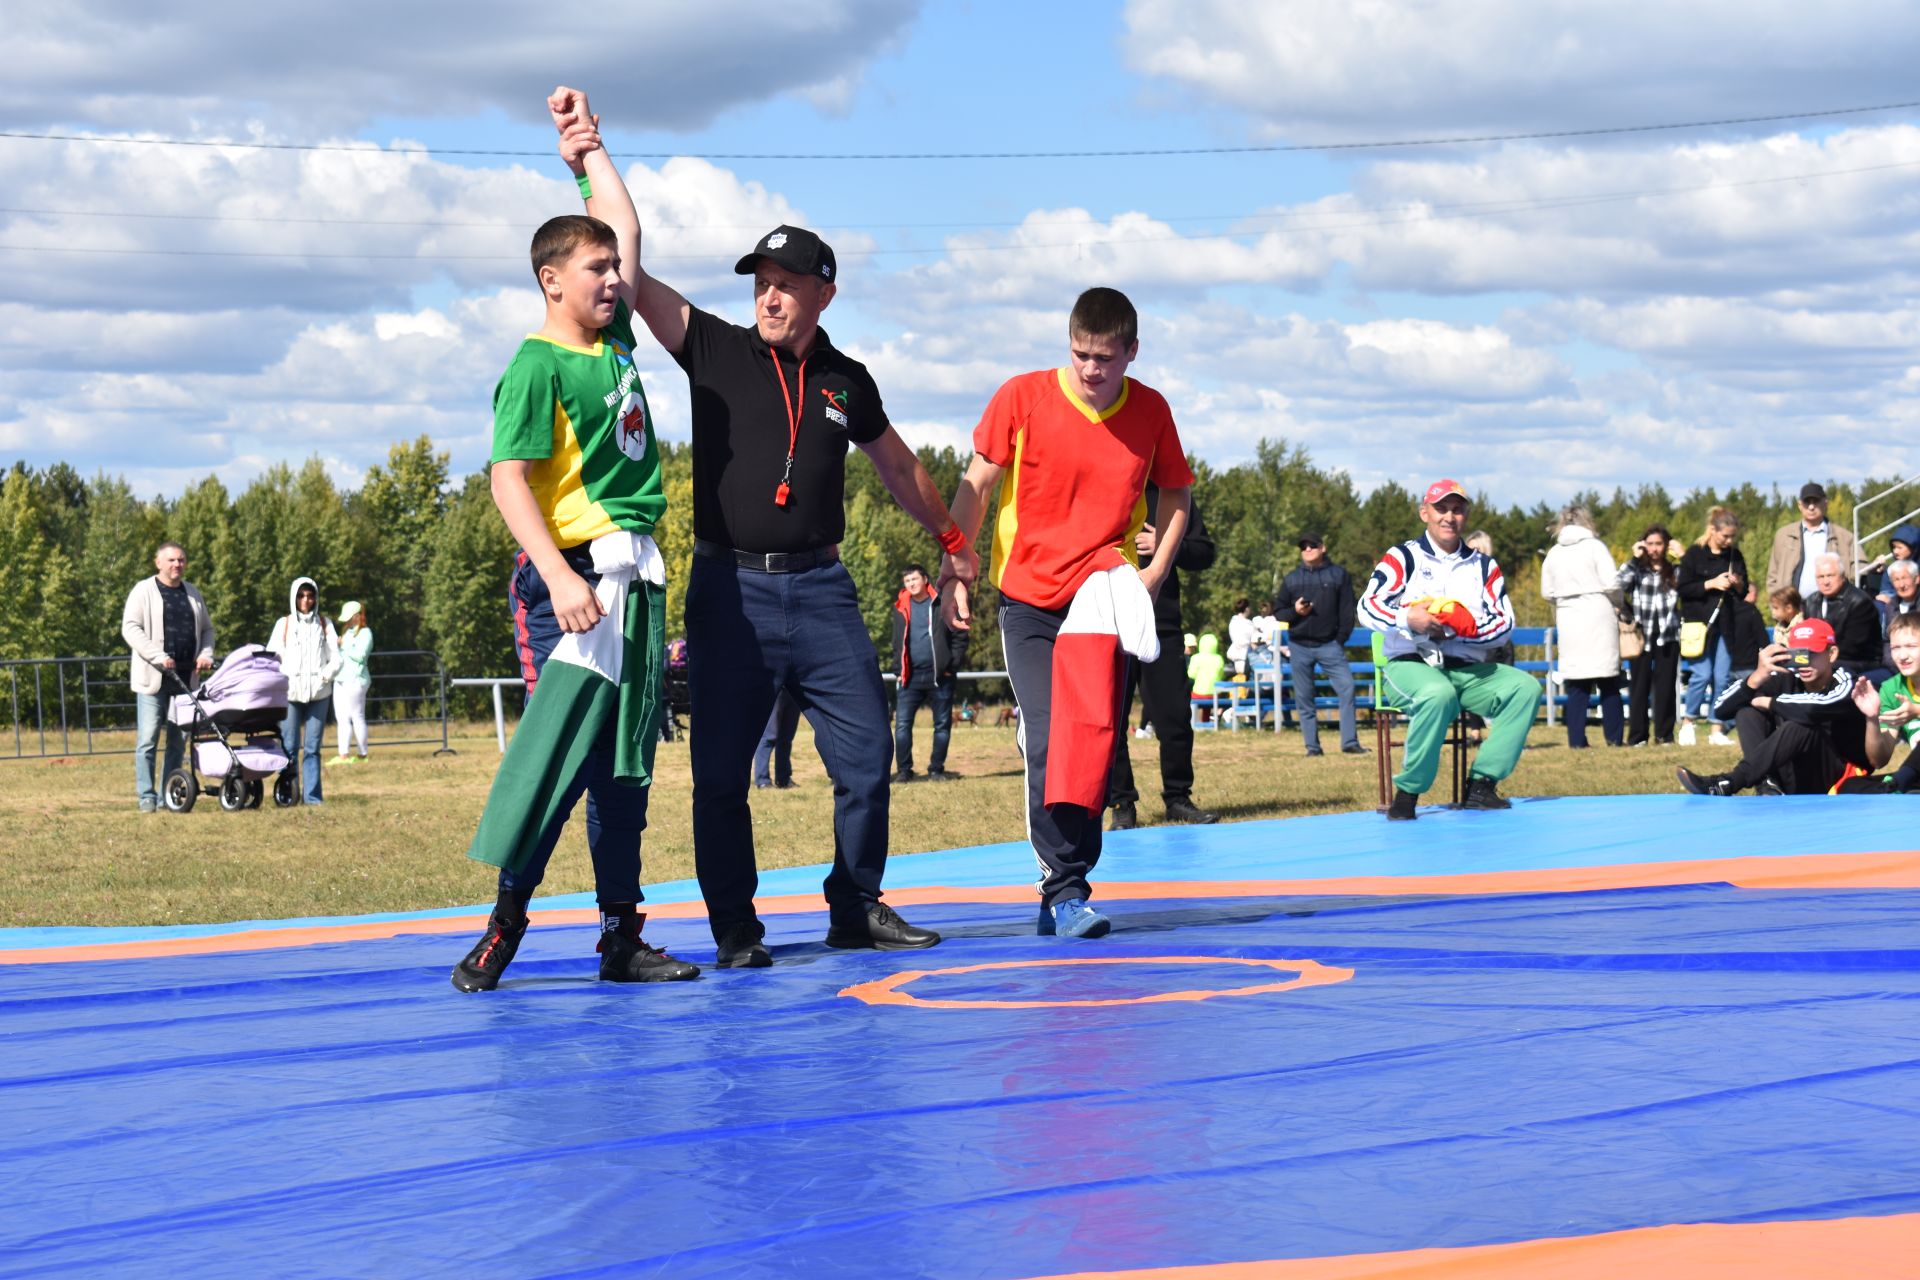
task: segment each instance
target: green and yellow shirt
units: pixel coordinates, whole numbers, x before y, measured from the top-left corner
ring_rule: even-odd
[[[655,432],[635,361],[631,312],[623,301],[593,347],[570,346],[535,334],[527,335],[495,388],[491,461],[530,460],[529,483],[556,545],[564,550],[618,529],[649,535],[666,509]]]

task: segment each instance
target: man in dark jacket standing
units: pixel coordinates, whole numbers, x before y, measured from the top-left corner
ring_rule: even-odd
[[[1132,770],[1127,741],[1135,690],[1139,690],[1148,720],[1158,741],[1164,812],[1169,823],[1208,824],[1218,821],[1218,814],[1195,806],[1191,794],[1194,781],[1191,682],[1187,675],[1187,657],[1179,640],[1184,631],[1180,597],[1180,572],[1202,572],[1214,563],[1216,551],[1196,504],[1190,507],[1189,520],[1173,568],[1155,601],[1155,628],[1160,640],[1160,657],[1150,663],[1129,662],[1122,719],[1109,786],[1113,830],[1132,829],[1138,825],[1137,807],[1139,794]],[[1157,541],[1154,527],[1147,524],[1136,538],[1136,549],[1143,560],[1153,554]],[[1144,496],[1148,511],[1157,511],[1158,489],[1149,483]]]
[[[893,653],[898,677],[894,725],[896,771],[892,782],[905,783],[918,777],[913,768],[912,721],[921,704],[930,704],[933,733],[926,779],[943,782],[960,776],[945,769],[952,719],[952,704],[957,672],[964,663],[969,633],[947,628],[925,567],[917,564],[907,566],[893,611]]]
[[[1289,625],[1286,635],[1295,705],[1307,756],[1322,756],[1315,698],[1315,665],[1326,674],[1338,699],[1342,752],[1363,755],[1367,749],[1358,742],[1353,677],[1344,646],[1356,623],[1356,598],[1349,573],[1328,558],[1323,537],[1316,532],[1303,532],[1298,540],[1302,564],[1286,576],[1274,604],[1274,617]]]

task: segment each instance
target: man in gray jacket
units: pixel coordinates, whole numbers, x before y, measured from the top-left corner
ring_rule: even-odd
[[[167,738],[161,780],[181,763],[184,734],[167,720],[168,701],[212,666],[215,632],[199,589],[183,579],[187,559],[179,543],[163,542],[155,554],[155,574],[139,582],[130,592],[123,611],[122,634],[131,651],[130,684],[136,700],[136,779],[138,803],[142,813],[158,809],[154,759],[161,731]]]

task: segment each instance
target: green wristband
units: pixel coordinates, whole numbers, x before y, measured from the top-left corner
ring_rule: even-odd
[[[576,176],[576,182],[582,199],[591,199],[593,194],[589,178],[585,173]]]

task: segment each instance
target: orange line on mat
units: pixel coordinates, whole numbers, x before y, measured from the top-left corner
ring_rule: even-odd
[[[1567,1238],[1551,1238],[1487,1246],[1065,1274],[1033,1280],[1465,1280],[1614,1280],[1623,1275],[1653,1276],[1665,1280],[1803,1280],[1813,1277],[1845,1277],[1849,1280],[1912,1280],[1920,1253],[1920,1213],[1885,1217],[1735,1224],[1678,1224]]]
[[[1172,955],[1168,956],[1102,957],[994,962],[938,969],[904,971],[885,978],[844,988],[837,994],[870,1004],[949,1009],[1017,1009],[1114,1006],[1146,1003],[1189,1002],[1272,993],[1347,981],[1355,971],[1307,960]],[[1279,970],[1297,975],[1285,981],[1232,988],[1159,991],[1131,997],[1069,1000],[962,1000],[919,997],[900,988],[921,978],[1001,970],[1078,966],[1128,965],[1234,965]]]
[[[1277,880],[1120,882],[1098,885],[1096,896],[1107,901],[1157,899],[1351,895],[1384,896],[1565,892],[1723,882],[1744,888],[1920,888],[1920,851],[1876,853],[1743,857],[1553,869],[1407,876],[1372,876]],[[408,935],[477,932],[485,922],[485,913],[460,916],[254,929],[202,936],[0,950],[0,965],[145,958],[265,950]],[[899,907],[964,903],[1031,905],[1037,900],[1030,885],[971,887],[937,886],[888,890],[888,901]],[[756,899],[761,914],[791,914],[824,910],[817,895],[801,894]],[[534,920],[543,926],[591,923],[598,919],[593,908],[541,911],[535,903]],[[657,919],[703,918],[705,911],[701,902],[648,905],[648,916]]]

